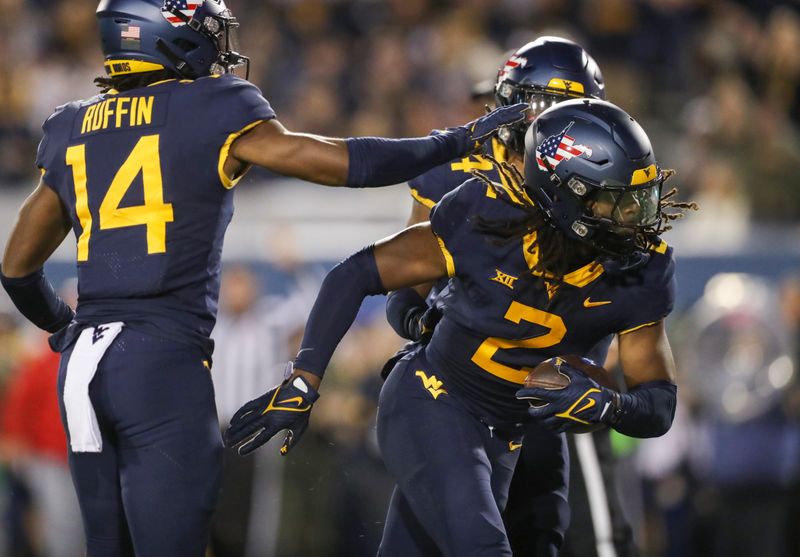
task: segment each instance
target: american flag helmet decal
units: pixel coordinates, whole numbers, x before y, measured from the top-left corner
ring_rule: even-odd
[[[193,17],[196,10],[203,5],[204,0],[165,0],[161,10],[162,14],[173,26],[178,27],[185,25],[187,21]],[[185,16],[185,18],[180,17],[173,12],[177,10]]]
[[[575,143],[575,139],[567,134],[574,123],[574,121],[569,124],[559,133],[546,138],[539,146],[536,150],[536,159],[539,170],[548,171],[548,168],[544,161],[546,160],[553,169],[558,166],[561,162],[584,154],[590,158],[592,155],[592,149],[587,146]]]

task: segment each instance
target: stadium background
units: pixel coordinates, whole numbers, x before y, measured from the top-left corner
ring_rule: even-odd
[[[483,108],[469,98],[473,84],[493,77],[506,52],[546,33],[577,39],[599,62],[606,80],[608,97],[643,122],[663,166],[675,168],[682,196],[703,206],[665,237],[677,249],[679,286],[677,311],[668,321],[680,370],[681,413],[666,439],[639,443],[617,438],[624,498],[640,544],[650,556],[732,555],[720,540],[761,544],[757,555],[799,555],[800,400],[796,369],[800,352],[800,19],[797,2],[688,0],[265,0],[229,1],[241,23],[242,50],[253,59],[251,75],[289,129],[336,136],[363,135],[412,136],[468,120]],[[374,554],[390,487],[375,449],[373,424],[380,366],[400,343],[384,323],[381,299],[372,299],[338,351],[303,446],[281,463],[263,464],[283,487],[253,497],[272,501],[271,526],[262,528],[276,555],[355,556]],[[237,188],[236,211],[225,245],[229,276],[229,324],[243,311],[273,318],[274,362],[246,378],[260,388],[272,383],[326,267],[359,247],[402,228],[412,201],[404,185],[376,190],[331,190],[253,171]],[[17,208],[38,178],[33,161],[42,121],[62,102],[95,94],[92,80],[102,69],[91,0],[0,0],[0,237],[4,242]],[[46,538],[53,530],[40,499],[63,499],[58,490],[67,476],[48,483],[29,473],[39,466],[64,471],[55,417],[44,410],[54,397],[52,360],[44,354],[43,337],[22,323],[4,293],[0,295],[0,555],[48,555]],[[69,239],[46,268],[55,283],[70,287],[75,251]],[[224,364],[217,360],[215,381],[226,382]]]

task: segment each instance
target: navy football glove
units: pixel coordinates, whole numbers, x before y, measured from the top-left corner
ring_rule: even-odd
[[[471,152],[481,147],[481,145],[495,133],[499,127],[513,124],[522,120],[525,118],[525,113],[531,106],[527,103],[516,104],[498,108],[479,118],[465,125],[458,128],[451,128],[447,131],[463,132],[464,136],[464,141],[468,143],[465,151]]]
[[[319,398],[318,392],[301,377],[297,376],[286,380],[263,395],[242,406],[231,419],[230,424],[224,435],[225,444],[229,447],[238,446],[238,453],[243,456],[250,453],[268,441],[281,430],[288,430],[280,450],[284,456],[300,439],[307,428],[313,403]]]
[[[561,389],[523,388],[516,392],[517,399],[541,403],[528,409],[530,416],[556,432],[565,432],[577,427],[600,423],[610,424],[618,404],[618,393],[610,389],[601,386],[595,381],[574,367],[563,361],[558,369],[570,378],[570,384]]]

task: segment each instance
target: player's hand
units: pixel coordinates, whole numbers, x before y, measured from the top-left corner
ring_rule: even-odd
[[[601,386],[595,381],[574,367],[563,361],[558,369],[569,377],[571,383],[562,389],[548,389],[528,387],[519,390],[516,394],[517,399],[530,401],[539,405],[528,408],[529,415],[552,430],[559,432],[568,431],[574,427],[598,423],[608,423],[614,413],[616,392]]]
[[[441,320],[443,314],[436,306],[430,306],[423,312],[420,315],[416,322],[416,333],[411,340],[417,341],[425,345],[428,344],[432,336],[437,323]]]
[[[292,447],[297,444],[308,426],[310,412],[315,401],[319,398],[319,393],[300,375],[287,379],[260,397],[249,402],[240,408],[233,417],[224,435],[225,444],[229,447],[238,446],[238,453],[243,456],[250,453],[268,441],[281,430],[288,430],[280,450],[282,455],[287,454]]]
[[[493,135],[499,127],[509,125],[523,120],[527,111],[531,106],[527,103],[520,103],[509,106],[498,108],[479,118],[470,122],[465,125],[454,129],[464,135],[466,153],[472,152],[481,147],[482,144]]]

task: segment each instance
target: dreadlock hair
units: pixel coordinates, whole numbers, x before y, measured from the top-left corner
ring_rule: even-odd
[[[537,263],[532,270],[554,282],[561,282],[564,276],[577,261],[584,263],[596,258],[597,254],[589,246],[566,236],[551,223],[541,207],[530,198],[524,187],[524,178],[514,166],[506,162],[499,162],[490,155],[482,155],[493,163],[501,178],[501,184],[494,182],[486,174],[473,169],[472,174],[493,189],[500,199],[524,212],[524,216],[517,220],[509,221],[495,221],[483,218],[479,215],[472,217],[477,229],[493,238],[496,243],[503,244],[518,240],[535,231],[537,240],[526,248],[530,251],[538,250]]]
[[[692,211],[696,211],[700,209],[699,205],[694,202],[682,202],[671,199],[676,196],[678,192],[678,188],[674,187],[665,194],[661,196],[661,206],[660,223],[658,228],[655,233],[657,236],[672,229],[671,222],[685,217],[685,213],[681,210]],[[672,169],[664,169],[662,172],[664,183],[677,173]]]
[[[160,70],[116,76],[112,77],[104,76],[99,76],[94,79],[94,83],[101,89],[101,93],[106,93],[112,90],[121,92],[142,87],[161,81],[181,78],[178,74],[171,70],[165,68]]]
[[[490,155],[482,155],[491,161],[500,174],[502,184],[495,183],[486,174],[473,169],[472,174],[493,189],[500,199],[521,210],[525,213],[522,218],[512,221],[493,221],[477,216],[471,217],[475,223],[478,230],[494,238],[496,242],[505,244],[522,238],[533,232],[536,232],[536,241],[526,248],[531,252],[538,249],[538,259],[533,271],[549,281],[558,283],[563,282],[563,276],[575,268],[575,264],[598,263],[603,253],[587,244],[568,237],[554,226],[540,206],[531,199],[524,187],[524,178],[514,166],[504,162],[499,162]],[[656,236],[671,229],[671,222],[684,217],[684,213],[680,210],[698,210],[699,206],[693,202],[680,202],[672,199],[677,193],[677,188],[673,188],[661,197],[660,210],[660,220],[657,228],[641,237],[642,246],[652,242]],[[666,169],[661,171],[664,182],[676,174],[674,170]]]

